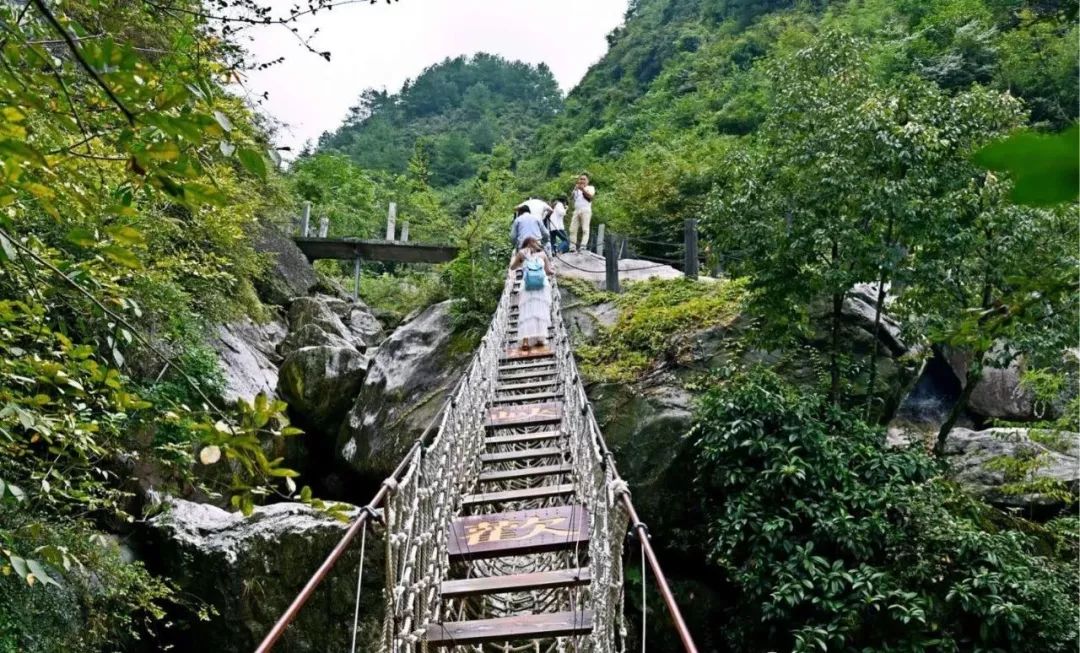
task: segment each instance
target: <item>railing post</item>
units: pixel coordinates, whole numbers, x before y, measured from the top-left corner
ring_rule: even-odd
[[[389,204],[385,239],[388,241],[395,241],[396,216],[397,208],[396,202],[390,202]]]
[[[698,243],[697,220],[692,218],[685,219],[684,228],[684,246],[685,251],[684,266],[684,274],[687,278],[694,279],[698,279]]]
[[[354,288],[353,299],[357,302],[359,299],[360,282],[361,268],[361,259],[359,255],[357,255],[354,260]]]
[[[604,244],[605,248],[604,254],[605,258],[605,286],[607,291],[616,293],[620,292],[618,273],[618,239],[609,233],[605,238]]]
[[[304,205],[300,225],[300,236],[306,238],[309,232],[310,215],[311,211],[311,202],[305,202]]]
[[[595,253],[602,255],[604,251],[603,249],[605,241],[605,224],[601,223],[598,227],[597,232],[597,237],[596,242],[594,248]]]
[[[400,238],[401,242],[406,243],[409,241],[409,223],[407,220],[403,222],[400,234]]]
[[[329,219],[326,215],[320,218],[318,232],[318,238],[326,238],[328,233]]]

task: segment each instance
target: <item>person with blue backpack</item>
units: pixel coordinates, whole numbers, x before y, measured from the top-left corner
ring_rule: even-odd
[[[531,236],[525,239],[511,261],[511,270],[523,269],[521,289],[518,295],[518,332],[519,344],[522,349],[545,346],[551,324],[552,291],[549,277],[555,273],[551,261],[545,252],[539,239]]]

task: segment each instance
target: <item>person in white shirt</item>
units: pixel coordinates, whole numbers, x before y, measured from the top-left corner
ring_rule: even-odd
[[[548,227],[551,235],[552,247],[555,252],[559,253],[563,253],[569,250],[570,244],[570,240],[567,234],[565,226],[565,216],[567,209],[563,198],[559,197],[551,200],[552,211],[548,219]]]
[[[542,200],[534,198],[529,198],[517,206],[527,206],[533,216],[542,221],[547,221],[547,216],[551,213],[552,209],[547,203]]]
[[[570,229],[570,243],[571,251],[583,250],[589,241],[592,203],[596,190],[593,186],[589,185],[589,179],[587,175],[581,173],[572,194],[573,202],[573,211]]]

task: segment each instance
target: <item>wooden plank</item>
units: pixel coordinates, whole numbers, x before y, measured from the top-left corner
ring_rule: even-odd
[[[549,387],[557,384],[557,380],[549,380],[515,384],[505,384],[497,386],[496,392],[505,392],[523,390],[533,389],[541,387]]]
[[[562,395],[550,392],[545,393],[538,393],[519,395],[511,395],[503,397],[498,397],[491,402],[494,404],[505,404],[519,402],[526,402],[547,401],[556,399]]]
[[[519,374],[501,374],[497,377],[499,381],[516,381],[524,379],[537,379],[557,376],[557,371],[553,369],[550,370],[530,371]],[[555,383],[557,381],[552,379],[551,383]]]
[[[510,556],[569,549],[586,546],[589,540],[589,524],[587,512],[583,506],[566,505],[549,508],[541,508],[484,515],[473,515],[454,519],[449,527],[448,552],[451,561]]]
[[[586,567],[579,569],[557,570],[499,576],[443,581],[440,592],[443,599],[513,592],[519,592],[586,585],[591,584],[591,571]]]
[[[449,622],[428,625],[425,636],[426,643],[430,646],[443,647],[491,642],[511,641],[583,635],[591,633],[593,628],[593,616],[590,610],[583,611],[531,614],[492,619]]]
[[[469,506],[496,503],[503,503],[553,497],[572,494],[575,487],[571,484],[560,484],[514,490],[464,495],[462,501],[462,506]]]
[[[332,238],[326,239],[300,237],[293,239],[309,261],[331,259],[352,261],[358,256],[366,260],[414,263],[440,263],[452,261],[457,255],[458,248],[454,246],[416,243],[402,243],[374,240],[364,240],[353,238]]]
[[[556,423],[562,421],[562,402],[546,402],[542,403],[492,407],[488,411],[487,429],[493,429],[514,426],[537,425]]]
[[[548,447],[546,448],[535,448],[506,452],[481,454],[480,458],[482,463],[502,462],[528,459],[541,457],[560,456],[563,452],[560,448]]]
[[[549,357],[554,358],[556,352],[547,345],[542,346],[526,348],[516,347],[506,347],[501,358],[502,362],[513,360],[543,358]]]
[[[554,359],[545,359],[528,363],[524,363],[498,366],[499,372],[512,372],[516,371],[550,367],[555,366],[557,361]]]
[[[534,433],[503,436],[497,436],[486,438],[484,442],[486,446],[491,446],[523,443],[558,438],[562,436],[561,431],[545,431]]]
[[[482,483],[533,477],[537,477],[560,474],[566,474],[572,472],[572,465],[568,463],[563,464],[506,470],[483,472],[478,476],[478,482]]]

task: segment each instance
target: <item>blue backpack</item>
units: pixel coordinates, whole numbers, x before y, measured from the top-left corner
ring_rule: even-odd
[[[525,261],[524,268],[524,290],[539,290],[543,289],[546,279],[543,263],[537,258],[530,258]]]

